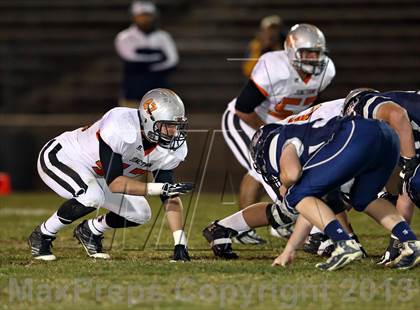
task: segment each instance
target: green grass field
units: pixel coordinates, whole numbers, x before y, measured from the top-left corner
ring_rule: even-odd
[[[72,228],[61,232],[54,244],[53,250],[58,259],[50,263],[31,261],[26,239],[34,227],[56,210],[62,200],[53,194],[25,193],[0,198],[0,304],[2,309],[72,309],[76,308],[91,309],[99,307],[106,309],[126,308],[185,309],[213,309],[218,308],[247,309],[420,309],[420,267],[410,271],[397,271],[375,266],[374,262],[387,244],[387,233],[365,215],[351,212],[350,217],[358,235],[371,257],[355,263],[337,272],[320,272],[313,266],[323,259],[300,252],[293,266],[287,269],[270,267],[272,261],[280,252],[286,241],[269,238],[266,229],[260,229],[259,233],[271,241],[265,246],[234,246],[241,258],[236,261],[222,261],[214,259],[200,231],[212,220],[222,217],[235,211],[235,205],[221,202],[220,195],[201,195],[198,203],[194,198],[189,209],[186,230],[189,234],[190,253],[193,260],[189,263],[170,263],[172,237],[167,226],[158,200],[152,200],[153,216],[152,221],[145,226],[118,231],[113,237],[113,231],[106,235],[105,244],[113,258],[109,261],[97,261],[87,258],[83,250],[72,237]],[[417,215],[414,220],[414,230],[420,236],[420,226]],[[188,209],[189,197],[184,198],[184,209]]]

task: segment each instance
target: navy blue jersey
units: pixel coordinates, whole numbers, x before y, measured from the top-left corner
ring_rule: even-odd
[[[295,147],[302,167],[302,176],[294,185],[289,188],[284,198],[286,208],[291,212],[300,200],[306,197],[314,196],[319,198],[355,178],[351,194],[351,201],[354,208],[361,211],[373,200],[386,183],[396,164],[399,156],[399,142],[395,131],[383,122],[366,119],[360,116],[338,117],[327,120],[321,118],[303,123],[272,124],[265,126],[255,135],[252,143],[253,156],[257,167],[265,180],[277,194],[280,184],[278,179],[282,169],[279,162],[284,147],[292,143]]]
[[[279,166],[279,161],[282,150],[288,144],[292,142],[296,145],[301,164],[303,166],[313,153],[320,147],[333,137],[335,131],[340,127],[342,122],[348,121],[348,118],[335,117],[327,122],[326,123],[321,120],[316,120],[305,123],[290,123],[279,127],[269,135],[272,137],[271,142],[265,145],[266,150],[264,153],[266,157],[265,160],[269,164],[266,171],[277,178],[280,173]]]
[[[357,104],[354,109],[357,114],[367,118],[376,118],[376,112],[381,105],[390,101],[395,103],[406,109],[407,113],[412,125],[415,144],[417,154],[420,154],[420,93],[413,91],[389,91],[391,92],[373,93],[369,93],[361,96]]]

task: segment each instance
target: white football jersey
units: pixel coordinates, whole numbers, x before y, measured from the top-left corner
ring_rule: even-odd
[[[278,121],[291,115],[296,114],[306,109],[316,100],[318,93],[326,88],[335,76],[335,67],[333,61],[327,57],[327,65],[325,70],[318,76],[313,75],[307,80],[302,80],[298,73],[290,63],[284,50],[265,53],[261,56],[256,64],[250,77],[261,92],[267,99],[254,110],[265,123],[270,123]]]
[[[56,138],[57,140],[73,149],[74,160],[78,161],[90,169],[98,177],[103,177],[104,173],[99,155],[99,136],[112,149],[114,153],[121,154],[124,168],[123,174],[129,177],[133,177],[143,174],[147,171],[164,170],[171,170],[177,167],[180,162],[184,160],[187,154],[187,147],[186,142],[179,148],[175,151],[166,149],[159,146],[145,152],[142,141],[142,136],[140,128],[140,120],[137,109],[125,108],[114,108],[109,111],[99,120],[90,126],[79,128],[73,131],[66,132]]]
[[[317,121],[313,126],[314,128],[323,126],[331,119],[342,115],[344,104],[345,98],[343,98],[330,101],[326,102],[316,105],[301,112],[295,115],[292,115],[276,123],[284,124],[289,123],[305,123],[313,121]]]

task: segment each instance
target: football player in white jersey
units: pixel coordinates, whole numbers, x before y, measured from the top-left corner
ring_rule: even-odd
[[[333,62],[326,54],[326,43],[323,33],[315,26],[308,24],[297,24],[291,28],[286,38],[283,51],[268,52],[260,57],[248,81],[237,98],[230,102],[222,118],[222,129],[225,140],[239,162],[248,171],[243,178],[240,186],[239,203],[240,210],[258,201],[261,189],[262,178],[253,171],[248,149],[252,136],[259,127],[264,124],[275,122],[302,111],[310,106],[315,100],[320,92],[328,86],[335,75],[335,68]],[[252,243],[256,244],[265,242],[253,230],[240,233],[235,240],[244,243]]]
[[[59,231],[78,219],[100,208],[106,208],[109,212],[105,215],[83,221],[74,229],[74,237],[82,244],[89,257],[107,259],[111,257],[103,251],[102,242],[104,232],[111,229],[136,226],[146,223],[151,217],[151,211],[146,196],[160,195],[165,208],[169,224],[173,234],[175,246],[173,260],[189,261],[186,239],[183,229],[182,202],[178,196],[193,189],[192,183],[174,183],[173,171],[187,155],[186,134],[187,121],[182,100],[170,89],[155,89],[148,92],[142,99],[138,109],[126,108],[115,108],[110,110],[99,120],[92,125],[62,134],[48,142],[41,151],[38,160],[38,169],[41,179],[54,191],[66,200],[52,216],[35,228],[28,240],[34,258],[40,260],[55,260],[56,258],[51,251],[52,243]],[[142,182],[133,178],[149,171],[153,172],[154,182]]]

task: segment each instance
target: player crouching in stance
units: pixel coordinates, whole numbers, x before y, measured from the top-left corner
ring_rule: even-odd
[[[420,208],[420,175],[419,171],[420,163],[420,135],[418,130],[420,122],[420,111],[418,107],[420,100],[420,95],[418,91],[398,91],[380,92],[376,90],[367,88],[359,88],[351,91],[347,96],[344,102],[343,113],[346,117],[356,115],[366,118],[375,119],[384,121],[395,130],[399,137],[400,143],[400,156],[399,165],[401,169],[398,180],[393,179],[398,184],[399,196],[394,196],[389,193],[382,193],[383,197],[391,200],[400,214],[409,224],[412,220],[414,211],[414,205]],[[399,240],[395,236],[391,235],[388,246],[381,258],[377,263],[381,265],[386,265],[400,255],[401,246]]]
[[[182,203],[178,195],[192,190],[193,185],[189,183],[173,183],[173,171],[187,155],[186,136],[186,120],[183,102],[175,93],[167,89],[155,89],[148,92],[142,99],[138,109],[126,108],[115,108],[107,112],[100,120],[89,126],[64,133],[48,142],[41,150],[38,161],[38,171],[43,181],[59,195],[67,200],[51,217],[35,228],[28,240],[34,258],[40,260],[56,260],[51,251],[52,243],[59,231],[78,219],[100,208],[110,210],[106,215],[83,221],[74,229],[74,236],[82,245],[90,257],[96,258],[109,259],[109,255],[103,251],[102,242],[104,232],[111,229],[137,226],[146,223],[151,217],[151,211],[145,195],[160,195],[167,213],[169,225],[173,233],[175,244],[173,260],[185,261],[190,259],[187,250],[186,237],[182,229]],[[146,172],[152,170],[156,183],[144,183],[133,178]]]
[[[227,237],[236,231],[235,227],[241,223],[251,227],[267,225],[282,225],[297,219],[295,229],[283,252],[272,264],[285,266],[293,261],[296,251],[303,243],[313,225],[324,231],[335,244],[335,249],[328,261],[315,265],[322,270],[335,270],[343,267],[352,261],[362,257],[362,252],[356,241],[351,239],[337,220],[333,212],[320,198],[330,191],[354,178],[354,182],[350,192],[350,203],[356,211],[364,211],[396,236],[404,246],[404,251],[393,262],[392,266],[399,269],[410,269],[420,262],[420,243],[407,223],[398,214],[395,209],[388,201],[376,198],[378,193],[384,186],[398,161],[399,153],[399,140],[394,131],[384,123],[360,118],[335,118],[327,122],[321,119],[303,124],[273,125],[262,127],[255,135],[252,142],[252,154],[256,166],[265,179],[278,189],[284,198],[280,205],[255,204],[245,209],[242,214],[236,214],[212,224],[204,230],[204,235],[211,244],[216,255],[228,248],[229,256],[233,256]],[[223,230],[225,235],[221,237]]]

